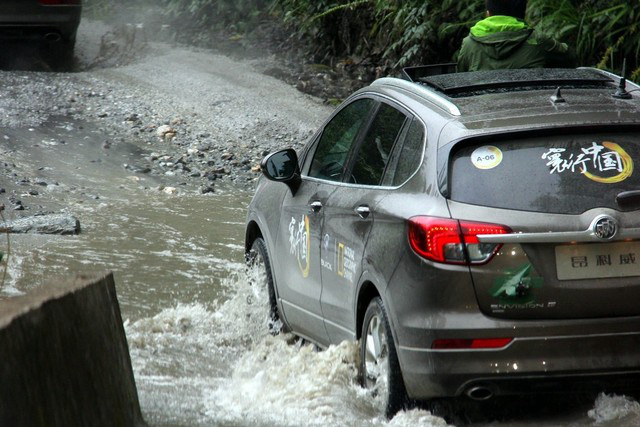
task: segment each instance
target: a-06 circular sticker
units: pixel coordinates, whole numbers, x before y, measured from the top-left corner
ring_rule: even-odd
[[[500,165],[503,159],[503,155],[502,151],[498,148],[494,146],[484,146],[477,149],[472,153],[471,158],[472,162],[475,167],[479,169],[486,170],[492,169]]]

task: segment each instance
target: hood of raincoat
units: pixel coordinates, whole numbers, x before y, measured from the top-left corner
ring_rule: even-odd
[[[503,59],[510,56],[525,42],[529,39],[533,31],[529,28],[525,22],[514,17],[504,16],[492,16],[481,21],[471,28],[471,36],[472,40],[479,44],[478,48],[482,49],[485,54],[494,59]]]

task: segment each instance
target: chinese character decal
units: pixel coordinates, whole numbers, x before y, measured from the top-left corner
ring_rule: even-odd
[[[583,148],[577,153],[569,153],[566,148],[550,148],[547,152],[543,153],[541,158],[547,162],[546,164],[550,169],[550,174],[561,174],[566,172],[583,174],[588,178],[596,182],[607,184],[619,183],[630,177],[633,173],[634,167],[633,160],[619,144],[606,141],[601,144],[594,142],[589,147]],[[608,175],[613,173],[616,175],[605,177],[601,176],[602,172]]]

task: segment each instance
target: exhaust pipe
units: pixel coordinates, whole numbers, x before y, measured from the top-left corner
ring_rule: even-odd
[[[43,38],[44,38],[45,41],[49,43],[56,43],[60,41],[61,41],[62,37],[59,33],[53,32],[49,32],[51,33],[46,33]]]
[[[475,386],[468,389],[465,394],[473,400],[478,401],[485,401],[491,399],[493,396],[493,392],[490,388],[483,386]]]

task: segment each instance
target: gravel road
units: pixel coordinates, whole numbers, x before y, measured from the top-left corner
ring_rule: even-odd
[[[100,142],[106,150],[121,143],[134,144],[142,150],[123,164],[123,174],[146,175],[158,178],[164,187],[203,193],[214,192],[216,181],[227,181],[243,189],[252,189],[259,174],[259,161],[268,153],[284,147],[301,147],[332,110],[319,100],[300,93],[294,88],[258,70],[269,68],[270,57],[237,61],[208,51],[150,42],[143,29],[134,26],[110,27],[99,22],[84,20],[79,31],[76,68],[84,71],[67,73],[23,71],[0,71],[0,127],[6,130],[25,129],[38,130],[53,119],[57,121],[70,120],[87,123],[109,137]],[[21,175],[6,143],[11,137],[0,131],[0,153],[3,157],[6,176],[24,186],[38,177]],[[1,186],[9,208],[14,207],[18,191],[11,191],[12,182],[2,182]]]

